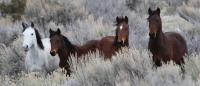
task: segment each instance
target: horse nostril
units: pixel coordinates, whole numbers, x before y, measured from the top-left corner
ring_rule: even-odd
[[[28,46],[26,46],[28,45],[24,46],[24,51],[27,52],[28,50]]]
[[[53,56],[55,56],[56,52],[54,51],[50,51],[50,54]]]
[[[149,33],[150,38],[156,38],[156,33]]]
[[[125,41],[125,38],[122,38],[122,42],[124,45]]]

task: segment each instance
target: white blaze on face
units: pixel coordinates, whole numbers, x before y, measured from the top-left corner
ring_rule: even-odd
[[[121,25],[120,28],[121,31],[123,29],[123,25]]]

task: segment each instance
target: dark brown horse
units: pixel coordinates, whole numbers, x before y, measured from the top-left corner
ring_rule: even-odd
[[[50,54],[53,56],[55,56],[57,54],[59,55],[60,61],[59,65],[61,68],[65,68],[67,71],[67,75],[70,75],[71,73],[70,66],[68,62],[69,61],[69,57],[72,55],[76,55],[77,57],[78,58],[83,55],[87,54],[88,52],[92,52],[91,53],[95,51],[96,49],[96,45],[98,41],[94,40],[88,41],[85,45],[79,46],[77,46],[71,43],[68,39],[68,38],[62,35],[59,28],[58,27],[57,31],[49,30],[50,34],[51,52],[50,50]]]
[[[175,62],[176,64],[180,65],[185,62],[184,61],[183,57],[187,54],[187,47],[186,42],[182,36],[177,33],[173,32],[167,32],[163,33],[162,28],[162,22],[160,16],[160,8],[156,8],[158,9],[153,11],[149,8],[148,12],[149,16],[148,18],[149,26],[149,37],[150,35],[149,41],[148,48],[153,55],[153,60],[155,64],[155,65],[160,66],[162,65],[161,62],[162,61],[166,63],[167,62],[171,60]]]
[[[123,47],[128,47],[129,45],[129,29],[128,18],[127,16],[123,17],[118,17],[117,15],[116,19],[116,23],[117,29],[116,27],[116,32],[115,36],[108,36],[103,38],[98,42],[97,47],[100,52],[100,53],[104,55],[106,59],[111,59],[112,55],[114,55],[117,51]]]

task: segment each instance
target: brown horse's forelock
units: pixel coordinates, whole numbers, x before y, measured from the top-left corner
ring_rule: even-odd
[[[36,34],[37,43],[39,48],[42,49],[44,49],[44,46],[41,40],[41,37],[37,29],[34,29]]]

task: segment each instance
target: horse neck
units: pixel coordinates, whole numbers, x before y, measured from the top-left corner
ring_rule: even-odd
[[[66,65],[68,60],[70,56],[70,53],[69,55],[65,49],[63,49],[58,51],[58,55],[60,59],[60,61],[59,66],[62,68],[66,66],[64,65]]]
[[[167,45],[165,44],[167,43],[166,40],[167,39],[164,33],[162,31],[158,33],[158,37],[155,39],[150,39],[150,41],[152,45],[150,45],[154,48],[150,48],[153,50],[151,51],[164,51],[162,50],[166,49]],[[158,49],[159,49],[160,50],[158,50]]]
[[[33,58],[36,59],[40,56],[39,55],[38,52],[39,54],[39,49],[36,42],[35,44],[34,42],[34,46],[30,49],[28,53],[32,55],[31,56],[35,57]]]
[[[78,47],[72,44],[72,47],[65,46],[64,45],[62,50],[61,48],[58,52],[58,53],[60,60],[59,66],[63,68],[64,67],[69,65],[68,62],[69,59],[71,55],[75,55],[78,50]]]

